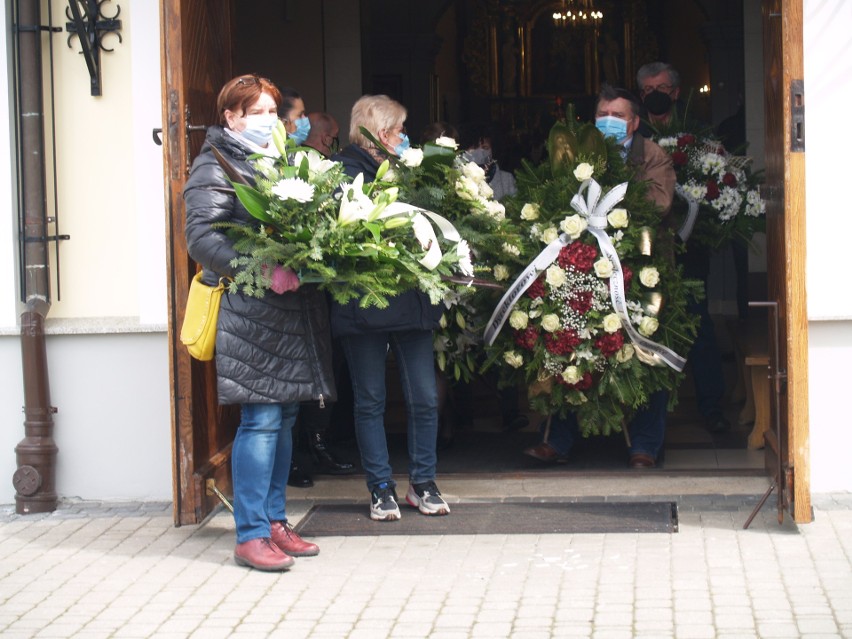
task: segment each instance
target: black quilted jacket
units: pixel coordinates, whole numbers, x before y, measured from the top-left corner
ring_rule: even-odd
[[[220,404],[295,402],[313,399],[334,399],[336,394],[331,365],[331,347],[326,296],[311,285],[294,292],[281,295],[268,291],[262,299],[227,293],[223,295],[217,327],[216,356],[218,399]],[[206,141],[194,163],[184,190],[186,209],[186,239],[189,255],[204,268],[203,280],[208,284],[217,282],[220,276],[235,274],[230,262],[237,255],[225,231],[212,227],[216,222],[235,221],[251,224],[255,221],[240,203],[211,150],[213,144],[243,176],[253,182],[253,171],[246,159],[250,152],[231,137],[219,125],[208,129]]]

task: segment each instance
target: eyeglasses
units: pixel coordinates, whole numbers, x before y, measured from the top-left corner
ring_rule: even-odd
[[[669,84],[659,84],[661,85],[653,86],[647,85],[643,87],[643,93],[650,93],[656,90],[665,93],[670,93],[675,87]]]
[[[254,75],[241,77],[237,79],[237,83],[244,86],[261,85],[262,79]]]

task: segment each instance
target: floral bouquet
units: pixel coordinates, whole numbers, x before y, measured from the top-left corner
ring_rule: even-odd
[[[572,144],[571,152],[550,153],[550,161],[536,168],[526,165],[518,176],[519,196],[510,206],[509,214],[526,227],[531,241],[524,253],[529,266],[518,276],[496,308],[486,329],[485,339],[489,352],[487,366],[499,365],[503,384],[527,384],[532,408],[545,415],[576,413],[584,435],[618,432],[634,410],[647,403],[653,391],[677,388],[685,361],[678,354],[687,352],[695,333],[696,319],[686,312],[687,296],[699,294],[697,283],[683,281],[671,255],[657,235],[664,233],[656,208],[646,199],[642,182],[611,183],[626,172],[617,150],[591,140],[594,134],[582,127],[571,140],[586,140],[585,144]]]
[[[436,214],[398,201],[399,188],[378,185],[390,167],[387,162],[380,166],[376,182],[365,184],[361,174],[350,182],[339,163],[331,161],[312,151],[295,151],[291,165],[287,159],[293,148],[281,126],[275,132],[273,139],[281,155],[276,159],[254,156],[257,177],[255,186],[245,183],[221,155],[217,156],[233,183],[238,199],[259,223],[255,225],[226,224],[240,256],[233,261],[238,273],[231,285],[231,290],[260,297],[272,286],[276,267],[289,268],[299,273],[300,281],[318,284],[342,304],[356,297],[362,306],[387,307],[387,298],[416,287],[428,295],[437,304],[450,289],[444,278],[459,274],[472,275],[472,265],[466,243],[451,224]],[[442,251],[433,223],[438,227],[444,244],[449,244],[449,250]]]
[[[457,278],[444,299],[446,309],[434,342],[437,366],[452,379],[469,381],[479,364],[482,330],[495,302],[493,290],[502,290],[508,282],[510,273],[522,267],[520,255],[523,243],[518,228],[507,219],[504,205],[494,199],[483,169],[460,154],[455,139],[440,137],[418,148],[410,148],[401,155],[379,183],[384,188],[398,189],[398,198],[419,208],[438,212],[453,224],[469,244],[476,266],[472,277]]]
[[[686,203],[687,211],[677,235],[684,241],[690,240],[714,249],[733,237],[750,240],[755,231],[762,229],[765,219],[765,204],[758,191],[759,178],[750,170],[751,157],[729,154],[719,142],[691,133],[679,132],[675,134],[662,134],[655,138],[658,144],[670,154],[677,176],[676,194]]]

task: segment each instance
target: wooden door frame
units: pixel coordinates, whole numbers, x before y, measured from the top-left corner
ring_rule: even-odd
[[[183,9],[187,0],[160,0],[161,22],[161,58],[163,135],[168,289],[169,376],[172,390],[171,403],[173,514],[176,525],[200,523],[219,503],[210,481],[224,493],[230,493],[230,443],[220,444],[223,416],[232,419],[231,407],[218,407],[215,394],[216,374],[214,362],[200,362],[192,359],[179,339],[179,329],[184,314],[190,282],[195,266],[188,255],[184,236],[185,216],[182,189],[188,175],[190,154],[200,146],[198,140],[189,140],[187,125],[211,125],[206,111],[215,113],[215,103],[207,109],[198,109],[190,116],[188,106],[189,98],[182,89],[193,79],[187,77],[185,56],[198,55],[198,51],[184,51],[184,44],[207,40],[197,36],[200,26],[183,20]],[[221,0],[223,10],[230,12],[230,0]],[[230,67],[220,70],[230,77]],[[217,6],[207,6],[208,10],[215,11]]]
[[[808,329],[806,283],[805,154],[803,150],[793,150],[793,105],[804,96],[793,88],[795,79],[801,81],[804,73],[803,30],[803,0],[764,0],[762,4],[764,19],[765,83],[767,100],[780,93],[782,97],[781,111],[783,120],[780,135],[769,114],[771,108],[779,105],[766,104],[767,195],[767,242],[782,242],[782,273],[780,278],[770,278],[770,299],[779,300],[781,350],[781,367],[787,376],[777,380],[773,392],[779,394],[780,414],[776,414],[773,405],[773,420],[780,419],[786,442],[782,447],[784,469],[779,470],[779,491],[795,522],[811,522],[809,423],[808,417]],[[780,59],[770,59],[771,43],[765,26],[772,20],[780,21]],[[779,229],[771,226],[780,218],[784,222]],[[768,269],[774,268],[770,259]],[[767,445],[767,458],[771,454]]]

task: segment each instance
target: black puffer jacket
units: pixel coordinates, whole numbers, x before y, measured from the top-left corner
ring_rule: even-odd
[[[223,294],[217,328],[216,359],[219,404],[293,402],[314,399],[334,399],[336,394],[333,381],[328,313],[325,295],[312,286],[304,286],[297,291],[280,295],[268,291],[262,299],[227,293]],[[194,163],[184,190],[186,206],[186,239],[189,255],[204,268],[203,281],[214,285],[220,276],[232,276],[236,274],[230,263],[237,254],[224,231],[213,227],[218,222],[235,222],[251,224],[255,221],[241,204],[211,150],[213,144],[244,177],[253,182],[254,172],[246,160],[250,152],[217,125],[208,130],[206,141]]]
[[[360,308],[358,299],[343,305],[331,302],[331,324],[334,337],[340,337],[370,333],[380,331],[434,330],[437,326],[444,309],[439,305],[432,305],[427,295],[417,290],[410,290],[389,299],[389,306],[383,310],[375,307]],[[365,150],[352,143],[330,159],[341,162],[347,175],[354,178],[360,173],[364,174],[364,183],[374,181],[379,165]]]

